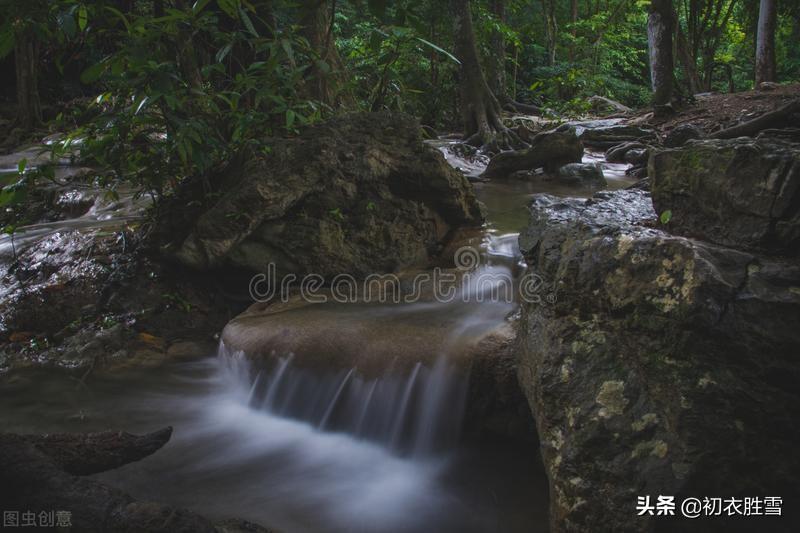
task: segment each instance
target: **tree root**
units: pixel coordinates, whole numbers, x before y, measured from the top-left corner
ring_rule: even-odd
[[[728,139],[740,137],[751,137],[766,129],[787,127],[795,125],[797,122],[793,115],[800,114],[800,99],[796,99],[773,111],[761,115],[751,120],[726,129],[721,130],[709,136],[709,138],[716,139]]]

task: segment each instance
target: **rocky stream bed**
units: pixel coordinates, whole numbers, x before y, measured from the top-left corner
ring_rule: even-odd
[[[530,133],[531,148],[491,159],[447,138],[423,142],[416,122],[400,114],[354,114],[315,127],[219,178],[210,202],[190,183],[156,211],[147,213],[147,200],[124,195],[112,199],[68,169],[63,184],[42,198],[44,220],[0,241],[3,344],[0,355],[3,433],[0,437],[0,497],[15,504],[71,508],[77,529],[257,531],[256,523],[283,531],[608,531],[735,530],[746,526],[722,519],[693,522],[635,514],[636,496],[783,496],[787,512],[797,496],[800,468],[794,448],[800,344],[800,144],[790,135],[766,131],[757,137],[712,140],[697,132],[666,142],[661,132],[617,119],[571,123]],[[315,299],[290,290],[283,302],[252,302],[253,275],[316,275]],[[394,276],[390,301],[372,299],[362,283],[337,301],[336,275],[361,282],[371,274]],[[109,430],[135,431],[146,436],[56,436],[53,447],[32,434]],[[434,272],[450,275],[453,298],[446,299],[417,280]],[[770,531],[792,531],[792,517],[770,522]],[[84,469],[69,457],[101,457]]]

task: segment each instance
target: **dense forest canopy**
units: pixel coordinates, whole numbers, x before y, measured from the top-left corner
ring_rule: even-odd
[[[67,144],[78,137],[83,143],[83,156],[121,177],[133,178],[156,193],[177,176],[202,175],[240,155],[243,148],[264,149],[263,137],[291,134],[299,127],[342,109],[398,110],[410,113],[435,130],[461,130],[472,142],[497,151],[521,144],[499,121],[500,109],[578,115],[589,110],[588,98],[597,94],[633,107],[689,100],[696,92],[749,90],[756,81],[787,81],[800,78],[800,4],[797,0],[607,0],[461,0],[449,2],[425,0],[110,0],[3,0],[0,42],[5,99],[14,111],[16,127],[6,145],[46,123],[51,131],[68,132]]]

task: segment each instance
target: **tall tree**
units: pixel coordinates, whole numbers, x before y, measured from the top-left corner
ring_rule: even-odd
[[[677,51],[690,89],[693,93],[711,90],[714,70],[718,65],[715,60],[716,53],[724,36],[725,30],[734,14],[734,10],[739,0],[685,0],[678,3],[682,15],[682,21],[676,19],[677,31]]]
[[[775,36],[777,17],[776,0],[760,0],[756,44],[755,71],[755,82],[756,86],[762,82],[776,80]]]
[[[38,84],[39,54],[39,44],[36,39],[32,28],[25,22],[20,22],[19,26],[15,33],[14,52],[16,75],[17,119],[19,126],[24,130],[28,131],[35,127],[41,121],[42,117]]]
[[[342,72],[343,66],[335,45],[333,34],[333,18],[336,3],[325,0],[306,0],[301,3],[300,21],[302,34],[308,42],[311,48],[317,55],[319,60],[313,63],[309,73],[310,77],[308,88],[309,96],[333,107],[351,103],[349,95],[343,86]]]
[[[673,87],[673,42],[674,24],[672,0],[651,0],[648,17],[647,30],[651,83],[653,94],[653,104],[656,115],[661,115],[667,112],[672,95]]]
[[[479,58],[473,26],[469,0],[452,0],[454,15],[455,54],[461,64],[460,71],[460,80],[461,108],[466,142],[471,145],[485,147],[492,150],[499,148],[507,148],[512,139],[512,133],[502,124],[500,104],[487,83]]]
[[[487,69],[487,81],[492,91],[501,103],[503,102],[507,94],[505,61],[506,57],[506,43],[503,33],[497,28],[493,28],[489,40],[490,49],[491,55],[486,63]],[[506,20],[505,0],[490,0],[489,8],[497,20],[498,24],[504,24]]]
[[[548,58],[548,65],[554,65],[556,58],[556,46],[558,29],[555,6],[556,0],[541,0],[545,21],[546,39]]]

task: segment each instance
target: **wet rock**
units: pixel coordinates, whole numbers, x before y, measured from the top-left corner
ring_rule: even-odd
[[[626,163],[636,166],[643,166],[647,164],[649,157],[650,150],[647,148],[636,148],[626,152],[624,159]]]
[[[652,182],[653,203],[658,212],[671,211],[670,230],[681,234],[698,237],[723,245],[797,255],[800,249],[800,144],[774,138],[759,138],[722,140],[704,140],[692,141],[680,148],[659,151],[651,158],[649,172]]]
[[[342,273],[362,277],[375,272],[390,272],[431,261],[451,229],[483,222],[481,210],[468,181],[447,164],[439,152],[422,141],[417,120],[405,115],[385,112],[350,114],[306,129],[298,138],[275,140],[268,155],[252,156],[241,169],[232,169],[218,180],[224,184],[218,200],[190,222],[188,234],[180,234],[184,225],[172,219],[183,215],[165,210],[166,218],[161,219],[162,233],[174,243],[164,249],[186,266],[201,270],[223,267],[236,267],[260,273],[272,262],[278,274],[318,274],[327,279]]]
[[[646,148],[646,145],[637,141],[632,141],[630,142],[625,142],[608,149],[606,152],[606,160],[610,163],[620,163],[625,162],[625,157],[628,151],[636,149],[641,149]]]
[[[532,203],[530,225],[519,240],[529,268],[559,288],[555,304],[523,303],[519,332],[518,376],[537,422],[543,458],[550,482],[552,531],[657,531],[664,526],[659,517],[635,516],[637,496],[675,495],[677,500],[696,495],[795,494],[800,460],[794,451],[800,432],[795,422],[800,413],[796,385],[800,372],[797,356],[800,351],[800,293],[786,288],[800,286],[800,264],[671,235],[657,228],[649,195],[640,189],[598,193],[589,201],[540,195]],[[688,531],[729,530],[739,522],[726,520],[671,522],[668,527]],[[771,526],[790,532],[790,523]]]
[[[624,142],[649,140],[653,140],[655,137],[653,130],[643,128],[638,126],[622,124],[614,124],[598,127],[584,127],[578,136],[585,147],[607,149]]]
[[[201,342],[223,327],[228,318],[243,308],[220,295],[216,280],[174,271],[165,265],[153,263],[143,252],[139,236],[127,230],[112,232],[89,229],[60,231],[28,243],[14,263],[0,262],[0,267],[4,272],[0,288],[0,373],[28,366],[40,366],[66,370],[82,376],[90,372],[115,372],[140,367],[153,367],[173,359],[165,347],[178,340]],[[175,358],[184,357],[186,350],[176,349]]]
[[[670,131],[664,138],[664,146],[669,148],[680,147],[690,140],[703,138],[705,136],[705,132],[700,127],[693,124],[681,124]]]
[[[155,432],[139,436],[117,431],[83,434],[22,435],[0,433],[0,500],[10,509],[22,509],[36,513],[63,510],[69,511],[70,529],[89,532],[114,531],[147,531],[160,532],[193,531],[197,532],[246,531],[269,533],[269,529],[239,520],[228,520],[219,524],[193,512],[153,502],[138,501],[122,491],[106,485],[88,475],[106,471],[143,459],[157,451],[170,439],[173,428],[169,427]]]
[[[168,357],[173,360],[187,360],[200,358],[215,353],[215,346],[209,342],[200,342],[192,340],[182,340],[172,343],[166,351]]]
[[[358,367],[360,373],[366,376],[377,376],[391,367],[405,372],[418,362],[432,364],[437,357],[446,352],[465,366],[469,364],[484,336],[491,332],[478,329],[452,340],[448,335],[460,322],[462,317],[456,312],[445,312],[441,306],[433,305],[426,310],[426,303],[412,304],[394,303],[394,292],[387,292],[386,303],[373,303],[334,301],[331,294],[324,295],[329,301],[315,303],[313,298],[293,297],[287,301],[268,304],[256,304],[226,324],[221,339],[230,350],[240,350],[254,358],[294,354],[294,364],[311,368],[318,372]]]
[[[468,396],[465,415],[466,431],[477,434],[486,434],[519,439],[533,440],[536,436],[535,424],[525,397],[520,388],[516,373],[515,348],[515,330],[510,324],[506,324],[486,336],[479,344],[480,356],[475,358],[470,367]]]
[[[559,182],[580,187],[593,188],[603,188],[608,185],[604,177],[602,168],[599,163],[570,163],[559,168],[556,173]]]
[[[583,146],[578,139],[574,128],[564,125],[554,130],[538,134],[532,139],[530,147],[523,150],[502,152],[493,157],[482,176],[486,178],[505,178],[517,171],[527,171],[542,168],[552,171],[566,164],[580,162],[583,155]]]

